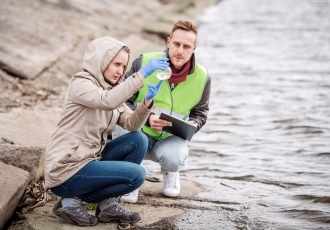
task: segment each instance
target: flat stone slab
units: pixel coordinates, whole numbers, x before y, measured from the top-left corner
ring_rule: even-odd
[[[56,108],[42,109],[37,109],[39,108],[31,109],[17,108],[13,109],[10,113],[1,113],[0,120],[0,138],[5,138],[8,142],[12,142],[17,146],[32,147],[41,147],[45,148],[49,141],[56,128],[56,125],[60,118],[61,107],[54,107]]]
[[[8,113],[1,113],[0,120],[0,160],[1,162],[15,166],[25,170],[29,172],[31,178],[36,176],[41,156],[42,156],[52,135],[56,128],[56,125],[60,118],[61,107],[54,107],[47,110],[45,108],[36,108],[32,109],[24,108],[14,108]],[[39,168],[43,170],[43,167]]]
[[[4,226],[12,216],[17,206],[20,201],[23,194],[28,183],[29,173],[26,171],[16,167],[9,165],[0,162],[0,228],[1,230]]]

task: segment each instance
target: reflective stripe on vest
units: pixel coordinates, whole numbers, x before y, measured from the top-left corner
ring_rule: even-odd
[[[180,83],[171,91],[170,84],[168,80],[164,80],[160,88],[158,93],[154,99],[154,104],[156,107],[153,112],[156,114],[160,114],[160,112],[173,115],[180,118],[184,118],[188,116],[190,111],[201,99],[206,82],[207,78],[207,70],[203,67],[196,63],[195,64],[195,68],[193,73],[188,75],[185,81]],[[157,70],[152,74],[147,77],[143,82],[144,86],[139,92],[136,102],[141,103],[148,91],[148,84],[157,84],[159,80],[156,76],[156,72],[161,70]],[[158,139],[161,139],[169,135],[168,133],[164,132],[161,133],[157,132],[150,127],[143,125],[142,131],[147,134]],[[151,53],[143,54],[142,57],[141,68],[152,58],[163,57],[163,52],[158,52],[156,53]]]

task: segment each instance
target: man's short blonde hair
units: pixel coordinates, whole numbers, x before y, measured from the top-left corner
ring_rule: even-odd
[[[197,28],[192,22],[183,20],[180,20],[176,22],[173,27],[170,35],[170,38],[172,38],[172,36],[175,30],[179,29],[187,31],[191,31],[196,34],[196,39],[197,41],[197,34],[198,36]],[[194,42],[196,43],[196,41]]]

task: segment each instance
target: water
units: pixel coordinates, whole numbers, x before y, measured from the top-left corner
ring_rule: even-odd
[[[181,174],[202,184],[207,189],[199,196],[209,202],[210,213],[204,214],[203,218],[209,219],[210,228],[177,222],[179,229],[330,229],[330,0],[224,0],[206,10],[199,28],[199,38],[196,52],[197,60],[203,65],[207,67],[212,78],[212,88],[209,117],[206,125],[193,138],[190,144],[191,152],[188,160],[189,165]],[[217,212],[224,214],[228,217],[227,221],[214,221]],[[229,220],[234,224],[227,226]]]

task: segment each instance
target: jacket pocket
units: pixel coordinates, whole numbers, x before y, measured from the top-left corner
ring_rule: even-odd
[[[91,158],[94,156],[94,147],[87,144],[83,141],[79,141],[77,145],[70,150],[72,150],[67,156],[67,160],[66,158],[65,163],[73,163],[83,161],[86,159]]]

